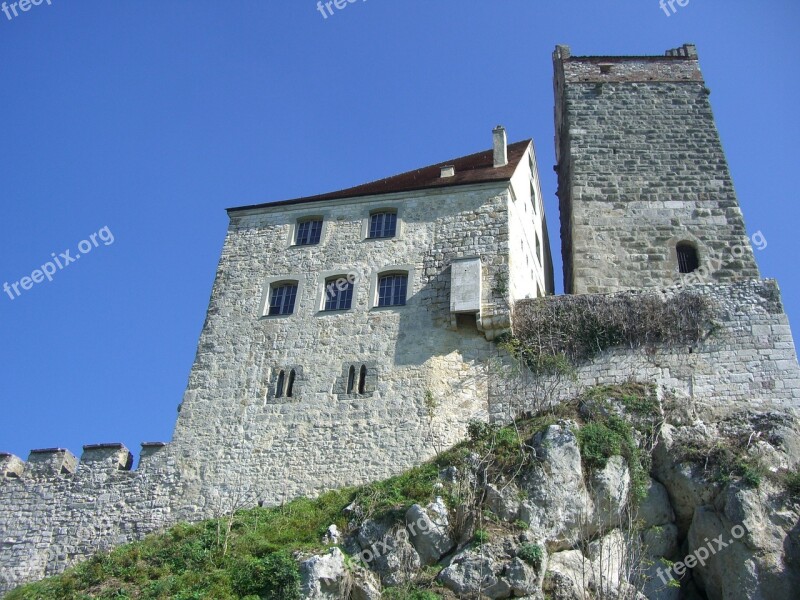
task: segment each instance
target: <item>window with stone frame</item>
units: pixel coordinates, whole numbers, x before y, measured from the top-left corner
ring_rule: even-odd
[[[345,276],[337,276],[326,279],[324,292],[325,296],[324,311],[350,310],[352,303],[354,288],[354,282],[349,279]]]
[[[366,391],[366,387],[367,369],[366,365],[362,365],[359,374],[358,393],[363,395]]]
[[[306,219],[298,222],[296,227],[295,244],[298,245],[315,245],[320,243],[323,223],[322,218],[315,218],[313,219]]]
[[[391,238],[396,236],[397,222],[397,213],[392,210],[373,212],[370,216],[369,227],[369,233],[368,237],[372,239]]]
[[[356,374],[355,366],[351,365],[348,371],[348,377],[346,391],[347,394],[353,394],[355,387],[355,372]]]
[[[279,373],[276,384],[275,393],[275,398],[281,398],[284,396],[285,380],[285,371],[281,370]]]
[[[377,307],[403,306],[406,304],[406,298],[408,286],[408,273],[388,273],[380,276],[378,280],[378,300]]]
[[[285,282],[274,284],[270,287],[269,316],[275,316],[288,315],[293,314],[295,305],[298,288],[298,284],[295,280],[294,282]]]

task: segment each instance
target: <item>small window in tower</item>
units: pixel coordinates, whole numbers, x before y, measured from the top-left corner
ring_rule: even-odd
[[[284,393],[285,373],[282,369],[279,374],[277,379],[275,397],[278,398],[282,398]]]
[[[293,388],[295,380],[296,373],[293,368],[290,372],[286,389],[286,397],[293,397]]]
[[[359,375],[358,392],[360,394],[364,394],[366,389],[366,385],[367,367],[362,364]]]
[[[677,244],[676,248],[679,270],[679,272],[684,274],[693,272],[699,268],[699,259],[697,249],[689,242],[681,242]]]
[[[612,68],[612,66],[614,65],[605,63],[606,64],[599,64],[601,73],[605,74],[609,74],[611,72]]]
[[[369,238],[374,239],[395,237],[397,224],[397,214],[393,211],[381,211],[370,214],[369,234]]]
[[[323,221],[321,218],[315,218],[298,222],[297,226],[295,244],[298,245],[314,245],[320,243]]]
[[[270,294],[269,315],[289,315],[293,313],[297,294],[298,286],[297,282],[288,282],[271,286]]]
[[[354,390],[355,386],[355,367],[351,365],[349,369],[347,386],[346,391],[347,394],[352,394]]]

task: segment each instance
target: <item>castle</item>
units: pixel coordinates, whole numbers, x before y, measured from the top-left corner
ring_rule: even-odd
[[[143,443],[138,469],[131,470],[132,454],[120,444],[85,445],[80,461],[66,449],[33,450],[27,460],[0,454],[0,594],[24,582],[55,574],[82,558],[183,520],[195,521],[231,510],[234,497],[268,505],[333,488],[364,483],[399,473],[463,438],[469,421],[509,418],[511,400],[527,402],[526,391],[511,389],[490,365],[505,358],[493,340],[513,328],[514,302],[545,296],[554,290],[549,240],[532,140],[508,144],[506,130],[496,127],[488,150],[334,193],[227,210],[230,222],[194,364],[171,443]],[[723,306],[719,335],[693,348],[614,349],[578,367],[576,387],[638,376],[723,412],[737,403],[792,407],[800,405],[800,375],[792,337],[775,282],[760,279],[715,124],[694,46],[686,45],[660,56],[574,57],[566,45],[554,53],[557,172],[565,289],[568,294],[628,294],[634,301],[643,290],[668,295],[683,286]],[[690,280],[713,256],[717,259],[706,281]]]

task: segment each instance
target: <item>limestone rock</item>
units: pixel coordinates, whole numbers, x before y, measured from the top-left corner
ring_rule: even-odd
[[[643,526],[647,528],[675,522],[675,515],[669,500],[669,496],[665,487],[660,483],[649,477],[646,493],[646,497],[639,503],[637,514],[637,519],[643,521]]]
[[[509,586],[514,597],[518,597],[535,594],[540,588],[541,583],[535,569],[519,558],[514,558],[506,567],[503,575]],[[544,573],[544,568],[540,568],[540,572]]]
[[[375,571],[379,574],[383,584],[391,586],[400,585],[410,580],[421,567],[420,557],[409,541],[409,535],[404,527],[368,520],[361,527],[358,534],[358,540],[362,550],[361,558]]]
[[[591,568],[587,568],[587,559],[579,550],[569,550],[552,554],[549,559],[545,581],[545,590],[553,600],[584,600],[585,595],[584,591],[593,581]]]
[[[681,596],[681,588],[677,581],[671,579],[670,570],[670,566],[662,560],[658,560],[646,568],[642,574],[642,593],[650,600],[680,600]]]
[[[499,576],[503,566],[490,556],[482,554],[480,548],[476,550],[468,550],[456,556],[448,567],[439,574],[438,579],[444,586],[454,592],[460,598],[476,600],[484,596],[492,599],[509,597],[511,590],[511,586]]]
[[[641,535],[644,555],[653,558],[659,558],[664,557],[670,559],[675,558],[677,554],[679,546],[678,541],[678,530],[676,525],[672,523],[651,527],[644,530]]]
[[[327,528],[327,529],[322,541],[327,545],[335,545],[339,544],[341,537],[338,527],[334,523]]]
[[[696,507],[711,503],[720,490],[719,484],[709,480],[701,467],[681,460],[681,450],[688,444],[703,445],[711,433],[703,424],[691,427],[677,428],[666,423],[661,429],[661,439],[653,452],[653,471],[656,479],[664,485],[669,495],[671,505],[674,510],[679,531],[685,535],[692,521]]]
[[[368,570],[361,567],[356,567],[352,569],[351,590],[349,600],[380,600],[382,596],[381,586],[377,576]]]
[[[485,485],[485,504],[491,511],[501,519],[508,522],[512,522],[518,519],[521,505],[520,492],[519,488],[513,483],[509,483],[504,485],[498,486],[491,484]]]
[[[437,498],[435,502],[431,503],[425,508],[417,504],[413,505],[407,512],[405,516],[407,527],[410,533],[410,540],[423,565],[431,565],[435,563],[456,545],[450,530],[448,510],[441,498]]]
[[[800,587],[800,542],[797,538],[800,516],[796,508],[783,507],[779,502],[780,495],[766,482],[762,482],[762,489],[750,489],[730,484],[716,501],[716,507],[706,506],[697,508],[688,536],[688,551],[699,561],[692,571],[699,587],[704,590],[710,600],[741,596],[785,600],[796,597],[796,592]]]
[[[620,526],[623,513],[630,495],[631,479],[626,460],[621,456],[613,456],[608,459],[606,466],[601,470],[594,473],[591,478],[591,494],[595,509],[595,516],[593,520],[593,531],[599,531]]]
[[[520,519],[528,523],[532,531],[552,548],[563,549],[570,547],[576,539],[583,524],[591,522],[594,510],[584,480],[578,441],[573,431],[577,426],[573,421],[561,421],[535,436],[533,443],[539,463],[535,464],[523,475],[521,486],[527,495],[520,508]]]
[[[626,570],[627,546],[623,534],[618,530],[614,530],[606,536],[589,544],[586,555],[578,550],[570,550],[552,554],[548,560],[545,588],[552,598],[563,600],[584,600],[587,596],[586,591],[596,592],[602,597],[639,597],[630,591],[624,577]]]
[[[301,592],[304,600],[339,600],[344,592],[346,579],[348,575],[345,565],[344,554],[337,548],[333,548],[328,554],[312,556],[300,564]]]

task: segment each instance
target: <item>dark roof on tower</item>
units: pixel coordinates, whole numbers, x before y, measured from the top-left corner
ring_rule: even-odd
[[[338,191],[312,196],[245,206],[229,208],[229,212],[273,206],[297,204],[356,197],[376,195],[490,182],[510,180],[531,141],[530,139],[508,145],[508,164],[498,168],[493,167],[493,149],[439,163],[383,179]],[[451,177],[441,178],[441,167],[449,165],[455,166],[455,175]]]

